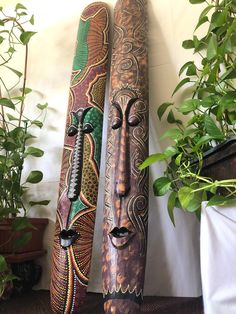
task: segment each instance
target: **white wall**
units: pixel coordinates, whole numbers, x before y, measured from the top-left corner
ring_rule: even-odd
[[[32,38],[30,52],[30,64],[28,74],[28,85],[34,89],[44,92],[44,98],[50,105],[45,126],[40,134],[40,145],[45,151],[45,156],[38,161],[32,160],[33,167],[38,167],[44,171],[44,179],[42,183],[35,187],[35,194],[52,200],[50,205],[42,211],[32,211],[31,215],[41,217],[48,217],[50,221],[45,239],[45,245],[48,251],[47,257],[42,258],[38,261],[44,266],[44,273],[38,288],[48,288],[50,273],[50,259],[59,182],[61,158],[63,146],[69,84],[77,29],[80,15],[84,7],[93,1],[89,0],[52,1],[46,0],[27,0],[22,1],[35,16],[35,28],[39,33]],[[166,209],[166,198],[156,199],[152,193],[152,180],[163,171],[155,165],[151,167],[150,180],[150,210],[149,241],[145,289],[147,294],[154,295],[196,296],[201,295],[199,267],[199,223],[195,218],[176,210],[176,228],[173,227],[168,217]],[[178,80],[177,74],[181,65],[192,58],[190,51],[185,51],[181,46],[182,41],[190,37],[194,27],[201,5],[190,5],[188,0],[149,0],[149,14],[150,98],[150,153],[157,152],[164,148],[166,143],[160,142],[159,138],[168,126],[158,121],[156,114],[157,108],[162,102],[171,100],[170,96]],[[102,172],[100,191],[100,197],[97,216],[96,232],[90,288],[91,291],[99,291],[101,282],[100,271],[102,203],[102,190],[104,176]],[[11,7],[18,3],[18,0],[2,0],[1,5]],[[112,10],[116,0],[103,0],[109,4]]]

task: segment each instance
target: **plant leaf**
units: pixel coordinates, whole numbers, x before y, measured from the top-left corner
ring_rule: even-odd
[[[208,134],[210,136],[214,139],[222,139],[224,138],[224,134],[222,132],[217,126],[214,121],[209,115],[205,115],[204,120],[205,127]]]
[[[148,157],[143,163],[139,165],[138,169],[141,170],[142,170],[154,163],[160,161],[167,159],[167,156],[165,154],[159,153],[155,153],[157,154],[153,154]]]
[[[174,156],[178,153],[178,149],[174,146],[170,146],[166,148],[164,152],[164,154],[167,158],[170,157]]]
[[[228,13],[228,9],[222,11],[221,12],[217,10],[217,11],[212,14],[211,23],[214,30],[215,27],[219,27],[221,26],[226,22]]]
[[[17,5],[16,3],[15,10],[23,9],[24,10],[28,9],[25,7],[25,6],[20,3],[18,3]]]
[[[229,91],[231,92],[228,92],[222,97],[220,101],[220,105],[222,106],[222,112],[226,109],[236,109],[236,92]]]
[[[190,78],[188,77],[189,78],[184,78],[184,79],[180,81],[174,90],[172,94],[172,96],[184,85],[189,82],[190,82]]]
[[[207,206],[219,206],[228,205],[232,205],[236,203],[236,198],[227,198],[223,196],[219,195],[215,195],[208,201]]]
[[[0,256],[0,273],[3,272],[4,272],[8,269],[6,260],[5,259],[1,254]]]
[[[211,9],[214,8],[214,5],[208,5],[202,12],[200,15],[199,19],[201,19],[208,14]]]
[[[39,183],[43,178],[43,173],[41,171],[33,170],[29,175],[26,180],[26,182],[34,184]]]
[[[20,101],[22,101],[26,98],[23,96],[14,96],[16,97],[12,97],[12,99]]]
[[[36,125],[37,127],[42,128],[43,124],[41,121],[37,120],[35,120],[31,121],[32,126],[33,125]]]
[[[36,157],[42,157],[44,155],[44,151],[41,150],[41,149],[33,147],[28,147],[25,153],[25,155],[30,155]]]
[[[191,64],[188,68],[186,72],[186,75],[189,76],[193,76],[197,74],[196,69],[197,69],[195,65],[196,64]]]
[[[31,24],[32,25],[34,25],[34,15],[32,15],[29,21]]]
[[[189,187],[186,186],[181,188],[180,189],[178,192],[178,197],[181,205],[183,209],[186,209],[188,206],[190,202],[194,197],[194,195],[193,190]]]
[[[162,135],[160,139],[168,138],[168,137],[176,141],[178,141],[181,137],[182,139],[183,135],[182,133],[179,129],[175,128],[172,128],[174,129],[171,129],[167,131]]]
[[[0,98],[0,105],[3,106],[8,107],[12,109],[15,109],[15,105],[14,104],[10,99],[6,98]]]
[[[23,247],[31,240],[32,236],[32,232],[27,232],[17,238],[14,243],[14,250],[18,250],[16,249],[21,248]]]
[[[26,45],[28,44],[32,36],[36,34],[36,32],[28,31],[24,31],[26,32],[22,32],[21,36],[20,34],[20,39],[23,44]]]
[[[201,100],[197,99],[189,99],[182,103],[178,109],[179,112],[186,114],[192,112],[198,108],[201,104]]]
[[[37,108],[41,110],[43,110],[47,108],[48,107],[48,103],[44,103],[46,104],[37,104]]]
[[[201,145],[202,145],[209,142],[209,141],[213,139],[210,135],[205,135],[201,137],[196,144],[194,148],[194,151],[197,151]]]
[[[37,138],[37,137],[29,133],[28,133],[26,134],[25,135],[25,140],[36,138]]]
[[[155,180],[153,185],[153,189],[155,196],[162,196],[164,195],[170,190],[171,186],[171,181],[166,177],[161,177]]]
[[[8,116],[9,121],[14,121],[15,119],[15,121],[19,119],[17,118],[12,115],[8,113],[6,113],[7,118]]]
[[[175,162],[175,163],[177,166],[181,166],[180,165],[182,159],[183,153],[181,153],[176,157]]]
[[[201,210],[202,196],[202,192],[196,192],[191,194],[195,195],[194,196],[189,202],[186,208],[187,211],[191,213],[198,211],[200,208]]]
[[[182,47],[185,49],[193,49],[195,47],[194,42],[193,40],[186,40],[182,42]]]
[[[236,77],[236,70],[232,68],[229,69],[229,70],[224,73],[221,77],[221,81],[223,81],[229,79],[235,79]]]
[[[5,67],[9,69],[10,70],[20,78],[23,74],[19,71],[10,67],[5,65]]]
[[[167,205],[168,211],[169,216],[174,226],[175,226],[174,210],[175,206],[175,202],[177,197],[177,193],[174,191],[172,191],[168,199]]]
[[[13,280],[20,280],[20,278],[12,274],[8,274],[4,275],[4,278],[2,279],[3,283],[7,283]]]
[[[189,61],[185,63],[181,68],[179,72],[179,76],[181,76],[181,75],[185,70],[186,69],[191,65],[195,63],[193,61]]]
[[[31,206],[39,205],[46,206],[50,203],[50,200],[44,200],[40,201],[30,201],[29,204]]]
[[[31,93],[32,91],[32,89],[27,87],[24,88],[24,93],[25,95]],[[18,89],[22,92],[23,92],[23,88]]]
[[[13,47],[9,47],[8,52],[8,53],[12,54],[16,51]]]
[[[169,106],[173,105],[173,103],[168,102],[164,102],[166,103],[161,104],[157,111],[157,112],[159,119],[160,121],[162,117],[166,110]]]
[[[171,109],[167,117],[167,122],[171,124],[175,123],[176,121],[174,114],[172,110]]]
[[[27,228],[31,228],[34,227],[30,223],[27,217],[18,217],[13,221],[11,226],[13,231],[18,231],[23,230]]]
[[[192,4],[199,4],[205,2],[205,0],[190,0],[188,1]]]
[[[217,56],[217,39],[215,34],[212,34],[212,35],[209,42],[207,49],[207,58],[208,60],[212,60],[213,58]]]
[[[16,214],[20,212],[15,208],[0,208],[0,217],[9,217],[9,214]]]
[[[195,29],[195,31],[202,25],[208,21],[209,21],[207,16],[204,16],[200,18],[199,19],[198,23]]]

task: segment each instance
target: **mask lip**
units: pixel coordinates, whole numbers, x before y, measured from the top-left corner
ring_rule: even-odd
[[[120,228],[116,226],[109,232],[109,236],[112,243],[114,247],[118,249],[122,249],[126,247],[134,236],[135,236],[136,233],[134,231],[130,231],[128,228],[124,227],[120,227]]]

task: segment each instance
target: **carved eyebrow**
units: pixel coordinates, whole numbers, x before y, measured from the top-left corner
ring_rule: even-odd
[[[115,109],[116,108],[119,115],[119,117],[122,121],[123,117],[123,114],[120,104],[117,102],[113,102],[112,105]]]
[[[120,114],[121,118],[123,114],[122,111],[122,110],[118,102],[114,102],[113,101],[112,106],[116,108]]]
[[[139,98],[131,98],[128,103],[128,106],[126,112],[125,113],[127,118],[129,116],[132,106],[138,99]]]

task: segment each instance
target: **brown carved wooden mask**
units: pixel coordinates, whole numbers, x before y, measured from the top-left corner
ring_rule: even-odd
[[[141,301],[142,297],[145,267],[147,240],[148,194],[148,175],[146,171],[139,171],[138,165],[144,161],[148,154],[148,80],[147,57],[147,27],[146,0],[119,0],[115,6],[114,44],[112,53],[111,70],[110,108],[108,134],[106,168],[103,251],[103,288],[105,300],[105,313],[137,313],[138,305]],[[112,312],[114,307],[116,311]]]

